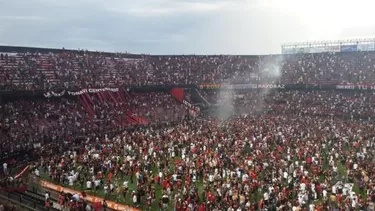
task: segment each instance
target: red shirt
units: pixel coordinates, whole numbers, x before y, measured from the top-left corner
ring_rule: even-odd
[[[200,205],[199,211],[205,211],[206,209],[206,208],[205,204],[201,204],[203,205]]]
[[[213,204],[215,202],[215,198],[214,194],[213,194],[210,192],[208,192],[208,198]]]
[[[322,192],[322,189],[320,184],[316,186],[317,191],[320,193]]]
[[[310,157],[307,158],[307,163],[310,164],[312,163],[312,158]]]
[[[337,198],[338,202],[338,203],[342,203],[343,197],[340,193]]]
[[[182,183],[179,179],[177,182],[177,187],[180,189],[182,185]]]

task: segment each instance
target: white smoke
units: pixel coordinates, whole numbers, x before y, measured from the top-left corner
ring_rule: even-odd
[[[283,60],[283,55],[270,55],[272,56],[267,56],[260,59],[258,84],[278,84],[282,76],[282,69],[284,58]],[[258,93],[255,98],[256,104],[254,104],[253,108],[250,108],[253,112],[260,113],[264,112],[265,106],[266,106],[264,100],[270,93],[272,90],[271,88],[268,88],[264,89],[258,90]]]
[[[278,82],[282,75],[282,71],[283,59],[283,55],[272,55],[265,57],[261,57],[259,61],[259,76],[260,76],[259,80],[260,84],[274,84]]]
[[[243,114],[243,112],[247,114],[262,113],[266,109],[264,99],[267,97],[271,90],[271,88],[266,89],[246,90],[233,90],[223,89],[219,91],[218,96],[218,100],[217,115],[225,120],[232,116],[234,114]],[[280,79],[282,75],[282,67],[284,59],[282,55],[260,56],[258,60],[257,64],[255,68],[255,72],[250,72],[250,67],[248,73],[244,74],[245,76],[244,81],[251,84],[278,84]],[[235,101],[239,102],[239,107],[235,108]],[[236,100],[236,96],[245,96],[243,99],[237,98],[237,101]],[[240,93],[240,95],[236,95]],[[252,97],[249,99],[248,97]]]
[[[225,120],[227,119],[234,114],[234,94],[235,94],[233,90],[227,89],[228,90],[222,89],[221,89],[218,94],[218,100],[217,109],[218,115],[219,117],[224,119]]]

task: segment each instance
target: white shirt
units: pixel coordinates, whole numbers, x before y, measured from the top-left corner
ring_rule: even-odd
[[[241,171],[238,170],[237,173],[237,177],[240,178],[241,178]]]
[[[74,184],[74,177],[73,176],[69,176],[68,178],[69,182],[69,186],[73,186]]]
[[[242,174],[242,181],[244,182],[249,178],[248,174],[244,174],[243,176]]]
[[[352,197],[352,208],[355,208],[357,203],[357,197]]]
[[[357,169],[358,168],[358,164],[355,163],[353,166],[353,169]]]
[[[209,175],[209,181],[212,182],[214,181],[214,175]]]
[[[333,187],[332,185],[332,193],[335,194],[337,193],[337,188],[335,184]]]
[[[96,187],[98,187],[100,184],[100,180],[95,180],[94,182]]]
[[[80,197],[78,193],[77,193],[73,195],[74,200],[79,201]]]
[[[90,205],[87,205],[85,209],[87,210],[85,211],[91,211],[92,210]]]
[[[251,204],[249,201],[248,201],[245,206],[248,208],[250,208]]]
[[[288,174],[289,173],[285,172],[283,174],[284,179],[287,179],[288,178]]]
[[[7,165],[9,164],[5,163],[3,165],[3,169],[6,170],[7,169]]]
[[[344,187],[343,190],[343,194],[344,196],[348,195],[348,189]]]
[[[92,182],[91,181],[87,181],[86,183],[86,187],[89,189],[91,189],[92,185]]]
[[[326,197],[327,197],[327,191],[325,190],[323,190],[323,196]]]
[[[269,195],[266,191],[263,195],[264,200],[268,200],[269,199]]]

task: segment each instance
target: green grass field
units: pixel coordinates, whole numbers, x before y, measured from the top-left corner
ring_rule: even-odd
[[[133,190],[136,190],[136,181],[133,176],[134,183],[131,183],[129,177],[125,177],[122,179],[117,179],[118,184],[122,185],[124,181],[128,180],[128,188],[129,188],[125,199],[122,194],[113,194],[105,197],[104,189],[101,187],[98,192],[90,191],[86,191],[85,188],[80,186],[81,185],[70,186],[63,184],[58,184],[65,187],[74,189],[80,191],[85,190],[86,194],[98,196],[102,198],[126,205],[133,206],[133,203],[130,195]],[[146,204],[141,204],[140,209],[145,210],[159,210],[159,200],[162,194],[162,185],[157,184],[153,184],[156,194],[156,199],[149,208]],[[197,180],[197,185],[199,190],[199,194],[203,192],[203,180]],[[56,184],[56,181],[51,180],[51,178],[46,174],[41,173],[41,178]],[[157,168],[154,165],[152,168],[153,175],[155,176],[159,173]],[[174,210],[174,204],[173,200],[170,200],[169,206],[168,210]],[[170,173],[174,172],[175,165],[170,165]],[[105,176],[104,182],[106,183],[108,176]],[[183,180],[183,184],[186,182]],[[176,194],[176,189],[175,192]]]
[[[130,183],[128,176],[122,179],[118,179],[118,184],[122,185],[125,180],[129,181],[128,185],[129,189],[125,199],[122,195],[115,195],[105,196],[103,188],[101,186],[100,191],[96,192],[86,192],[91,195],[95,195],[113,201],[126,205],[133,206],[133,203],[130,196],[132,191],[136,189],[136,183],[134,178],[134,183]],[[147,207],[147,205],[141,203],[140,209],[145,210],[159,210],[158,200],[159,200],[162,194],[162,186],[154,183],[154,187],[156,192],[156,199],[154,203],[152,203],[151,207]],[[341,165],[341,163],[338,163],[339,178],[344,178],[345,180],[347,176],[346,173],[347,170],[345,165]],[[199,192],[200,197],[203,191],[204,185],[202,179],[197,181],[197,184]],[[326,170],[328,167],[327,151],[323,152],[324,159],[323,170]],[[263,194],[257,192],[250,198],[254,201],[258,201]],[[81,191],[85,188],[77,185],[72,187],[64,185],[62,185],[73,189]],[[157,168],[154,165],[152,168],[153,175],[155,176],[159,173]],[[358,194],[359,188],[357,182],[355,182],[353,190]],[[173,200],[170,200],[170,202],[168,210],[173,210],[174,206]],[[51,181],[48,175],[42,173],[41,177],[46,180]],[[175,166],[171,164],[170,169],[171,174],[174,170]],[[263,176],[261,172],[258,178],[262,180]],[[324,179],[324,175],[319,178],[323,183]],[[174,159],[170,164],[174,163]],[[362,195],[366,198],[368,196]],[[183,179],[183,185],[185,182]],[[109,177],[104,177],[107,178]]]

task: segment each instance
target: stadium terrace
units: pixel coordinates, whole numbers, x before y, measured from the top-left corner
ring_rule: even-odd
[[[375,46],[357,41],[348,43],[339,42],[328,45],[321,43],[283,46],[283,54],[277,55],[246,56],[224,55],[215,56],[177,55],[144,55],[0,46],[0,154],[1,164],[0,196],[18,200],[24,209],[39,210],[111,210],[242,211],[275,210],[283,211],[374,210],[375,196],[375,133],[374,126],[375,112]]]

